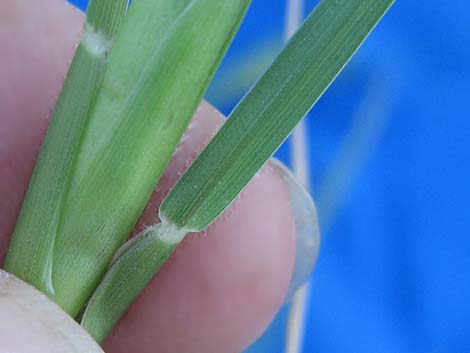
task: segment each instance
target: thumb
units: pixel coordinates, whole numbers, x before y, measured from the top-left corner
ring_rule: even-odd
[[[22,352],[37,353],[61,353],[65,352],[74,353],[104,353],[101,349],[87,333],[71,318],[54,303],[36,289],[0,269],[0,353]]]

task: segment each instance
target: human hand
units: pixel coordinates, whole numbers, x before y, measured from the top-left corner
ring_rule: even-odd
[[[203,352],[232,353],[239,352],[263,332],[284,300],[292,272],[295,252],[295,229],[287,190],[276,169],[268,164],[252,182],[229,210],[203,234],[190,235],[131,307],[103,345],[108,353],[146,352]],[[1,112],[0,127],[0,253],[0,264],[3,259],[33,167],[47,123],[80,35],[84,15],[61,0],[5,0],[0,3],[0,43],[2,47],[0,93]],[[213,135],[223,120],[222,116],[207,103],[202,103],[142,217],[137,228],[155,223],[158,205],[175,180]],[[16,338],[2,336],[0,328],[0,353],[3,340]],[[14,322],[0,323],[0,327]]]

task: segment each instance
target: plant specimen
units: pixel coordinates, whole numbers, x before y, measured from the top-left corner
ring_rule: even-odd
[[[394,0],[322,0],[271,66],[234,110],[219,131],[182,176],[159,208],[159,223],[149,227],[131,240],[126,241],[185,131],[249,5],[250,0],[134,0],[129,7],[126,0],[92,0],[81,39],[51,120],[22,208],[5,263],[6,270],[36,287],[57,303],[72,317],[76,318],[98,342],[102,340],[187,234],[205,229],[229,206],[324,92],[391,5]]]

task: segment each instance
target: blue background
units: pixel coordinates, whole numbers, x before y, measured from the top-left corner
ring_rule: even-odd
[[[322,231],[322,245],[318,264],[312,277],[312,287],[303,352],[321,353],[368,352],[470,352],[470,242],[468,236],[470,225],[469,201],[470,197],[470,96],[470,1],[412,1],[398,0],[384,20],[308,117],[308,124],[312,173],[312,192],[317,202]],[[207,96],[210,101],[227,113],[281,46],[283,33],[284,0],[254,0],[244,23]],[[270,330],[249,352],[277,353],[283,351],[286,308]],[[277,155],[289,163],[289,147],[287,143]],[[308,12],[315,1],[305,1]],[[85,1],[73,1],[83,8]]]

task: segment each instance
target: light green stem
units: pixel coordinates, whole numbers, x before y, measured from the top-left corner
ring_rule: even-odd
[[[102,80],[107,53],[110,48],[112,37],[117,30],[126,10],[127,0],[93,0],[90,4],[81,42],[78,46],[49,125],[22,207],[5,262],[5,269],[33,285],[50,296],[54,296],[55,288],[52,278],[54,249],[57,231],[63,215],[63,205],[67,196],[74,165],[86,124],[94,103],[94,99]],[[108,11],[100,11],[104,7]]]
[[[173,252],[186,233],[169,224],[161,223],[151,227],[126,244],[114,260],[109,270],[99,286],[92,296],[82,317],[81,324],[98,342],[102,342],[118,320],[145,286],[147,285]]]

